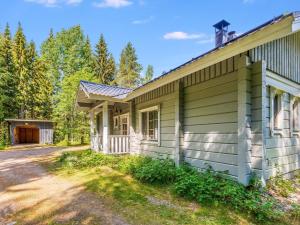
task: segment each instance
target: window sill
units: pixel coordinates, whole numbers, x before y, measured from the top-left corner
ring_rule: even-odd
[[[272,136],[277,135],[279,135],[283,137],[283,129],[277,129],[279,128],[275,129],[274,129],[271,131],[272,135]]]
[[[147,144],[152,145],[159,146],[159,142],[157,141],[141,140],[141,144]]]
[[[292,136],[296,136],[300,137],[300,131],[299,130],[295,130],[291,132],[291,136],[294,137]]]

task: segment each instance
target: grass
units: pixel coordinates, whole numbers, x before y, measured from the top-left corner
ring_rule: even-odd
[[[112,161],[111,167],[107,166],[96,166],[85,168],[81,168],[63,164],[59,160],[49,166],[50,171],[59,176],[78,182],[88,190],[96,194],[107,202],[107,206],[118,215],[120,215],[130,224],[188,224],[207,224],[211,225],[218,224],[254,224],[253,220],[247,215],[233,210],[229,207],[222,205],[199,205],[198,203],[181,198],[173,195],[170,186],[166,185],[153,185],[142,183],[133,178],[129,175],[123,173],[116,169],[111,168],[116,159],[113,156],[110,160]],[[74,151],[73,155],[78,154]]]
[[[154,183],[150,184],[140,182],[126,173],[120,171],[131,170],[135,168],[127,167],[133,161],[133,165],[137,165],[142,162],[141,159],[132,157],[121,157],[107,156],[100,154],[90,154],[86,151],[80,151],[78,152],[67,153],[62,156],[54,163],[49,166],[50,171],[60,176],[70,179],[83,185],[87,190],[97,194],[101,198],[105,201],[107,206],[118,215],[121,215],[129,224],[222,224],[260,224],[253,217],[249,216],[249,213],[235,210],[228,204],[223,204],[213,203],[204,205],[175,196],[173,190],[167,183],[158,185]],[[285,215],[275,224],[299,224],[297,218],[299,218],[299,208],[296,208],[293,215]],[[274,224],[274,221],[264,221],[261,224]],[[146,174],[153,173],[153,168],[149,167]],[[165,173],[160,173],[163,177]]]
[[[128,223],[133,224],[190,224],[190,225],[197,224],[221,224],[225,225],[230,224],[250,224],[249,218],[239,213],[234,212],[226,207],[218,206],[201,206],[197,204],[180,198],[174,197],[168,187],[163,187],[143,184],[137,181],[130,176],[122,173],[106,166],[81,170],[73,169],[65,167],[61,167],[56,163],[49,169],[56,174],[73,180],[78,182],[78,180],[90,191],[95,193],[106,201],[113,211],[125,218]]]

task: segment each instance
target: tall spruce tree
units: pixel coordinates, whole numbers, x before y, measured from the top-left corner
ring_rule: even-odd
[[[15,68],[15,73],[17,77],[18,85],[18,94],[16,99],[17,99],[19,106],[19,117],[21,118],[25,118],[26,107],[26,98],[30,97],[31,96],[27,96],[28,90],[27,82],[28,80],[26,53],[26,39],[22,28],[20,23],[19,22],[17,31],[14,37],[13,48],[13,60]]]
[[[129,87],[132,88],[138,86],[140,82],[140,74],[142,70],[142,65],[138,63],[138,60],[135,49],[130,41],[123,50],[122,50],[120,58],[119,67],[116,79],[116,83],[121,86],[125,87]]]
[[[12,53],[12,43],[10,29],[8,24],[7,24],[3,35],[1,35],[0,42],[0,145],[4,145],[8,144],[9,139],[9,135],[8,131],[5,126],[4,121],[5,118],[13,118],[17,116],[18,112],[18,105],[16,99],[18,89],[17,88],[17,79],[15,75],[14,68],[13,58]]]
[[[52,87],[51,83],[47,78],[45,67],[43,61],[39,59],[34,42],[30,42],[30,43],[27,49],[27,64],[28,78],[27,85],[28,87],[27,92],[28,90],[27,96],[31,96],[31,98],[26,99],[25,105],[27,106],[27,112],[26,117],[33,118],[50,118],[51,114],[51,99]]]
[[[152,65],[148,65],[146,71],[145,75],[142,79],[142,84],[144,84],[152,80],[154,72],[154,70]]]
[[[15,72],[13,60],[12,49],[12,43],[10,29],[8,24],[7,24],[3,35],[0,44],[0,121],[3,121],[4,118],[11,117],[16,117],[18,108],[16,98],[18,90],[17,87],[18,82],[17,81],[17,77],[15,76]]]
[[[114,58],[113,58],[112,54],[108,51],[107,44],[105,41],[104,37],[101,33],[101,35],[97,44],[96,43],[96,48],[95,53],[96,51],[95,58],[95,74],[97,78],[99,83],[106,84],[112,84],[114,80],[115,76],[115,71],[116,71]]]
[[[47,77],[51,84],[53,91],[53,95],[54,95],[59,92],[60,88],[61,76],[60,70],[61,72],[60,63],[60,49],[58,45],[57,44],[56,38],[52,29],[51,29],[49,33],[49,35],[47,39],[42,43],[40,51],[41,53],[41,60],[42,60],[45,67]]]

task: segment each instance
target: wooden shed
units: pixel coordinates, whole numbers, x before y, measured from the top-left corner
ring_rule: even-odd
[[[48,120],[44,120],[24,119],[7,119],[4,121],[7,121],[9,125],[10,136],[11,142],[12,145],[19,144],[52,144],[53,142],[53,122]]]

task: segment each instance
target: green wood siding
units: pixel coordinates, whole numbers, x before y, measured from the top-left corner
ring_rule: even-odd
[[[300,32],[288,36],[268,43],[253,49],[249,51],[252,62],[257,62],[262,60],[266,61],[267,67],[270,70],[286,78],[296,82],[300,83]]]

